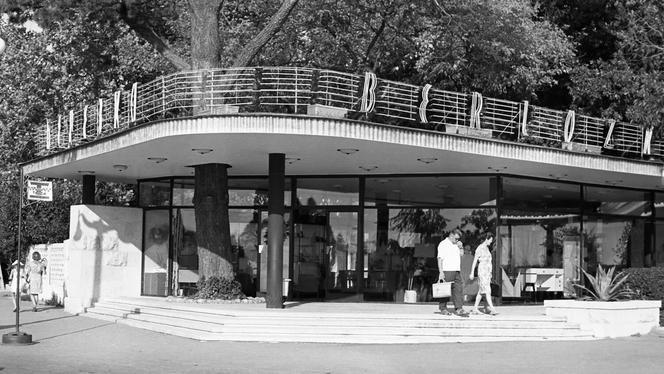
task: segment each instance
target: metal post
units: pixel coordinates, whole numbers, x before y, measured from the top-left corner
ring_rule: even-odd
[[[267,276],[268,284],[266,306],[268,308],[283,308],[282,296],[283,294],[283,252],[284,230],[284,212],[285,154],[271,153],[269,157],[268,230],[268,263]]]
[[[16,299],[16,313],[15,311],[16,318],[15,333],[10,333],[2,335],[2,343],[10,345],[23,345],[32,344],[32,335],[25,333],[26,332],[21,333],[19,329],[20,323],[20,298],[21,294],[20,290],[21,278],[21,264],[20,260],[21,248],[21,240],[22,218],[24,179],[22,167],[19,166],[20,175],[19,182],[19,200],[18,219],[17,260],[16,283],[15,295]]]

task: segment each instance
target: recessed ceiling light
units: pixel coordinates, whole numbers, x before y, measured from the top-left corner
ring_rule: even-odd
[[[112,167],[117,171],[122,172],[128,169],[128,166],[123,164],[117,164]]]
[[[205,148],[195,148],[191,150],[202,155],[209,153],[213,151],[213,149]]]
[[[341,149],[337,149],[337,151],[347,155],[353,154],[359,152],[359,149],[349,148],[339,148]]]
[[[343,186],[340,184],[336,184],[332,186],[337,189],[341,189]]]
[[[152,161],[156,163],[161,163],[167,160],[167,158],[161,157],[148,157],[147,160]]]
[[[432,163],[438,160],[439,159],[435,158],[431,157],[432,158],[417,158],[417,161],[424,162],[422,163],[428,164]]]

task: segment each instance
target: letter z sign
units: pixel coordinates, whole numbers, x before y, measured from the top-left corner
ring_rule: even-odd
[[[38,181],[28,181],[27,192],[27,200],[48,201],[53,201],[52,186],[52,182]]]

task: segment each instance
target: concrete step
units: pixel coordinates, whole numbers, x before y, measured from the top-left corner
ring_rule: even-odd
[[[363,318],[378,319],[401,320],[428,319],[432,316],[443,317],[437,313],[437,306],[431,306],[431,312],[426,314],[394,313],[384,313],[379,311],[363,314],[322,312],[318,313],[304,312],[300,312],[289,309],[267,309],[263,306],[255,305],[263,309],[248,309],[236,308],[237,305],[225,305],[165,302],[163,299],[155,300],[150,300],[151,298],[146,297],[135,300],[129,299],[102,299],[94,305],[103,304],[113,304],[118,306],[122,305],[139,309],[144,308],[148,308],[171,309],[181,311],[189,311],[197,313],[207,313],[214,315],[251,317],[277,316],[282,317],[288,316],[293,317],[300,317],[316,319],[321,318],[326,319],[331,317],[348,318],[355,316],[360,316]],[[498,314],[497,316],[471,316],[475,318],[483,317],[498,320],[541,321],[560,321],[565,322],[564,318],[541,315],[523,315],[519,316]],[[458,318],[453,316],[449,318]]]
[[[466,318],[436,314],[338,313],[319,313],[295,312],[288,310],[244,310],[216,306],[187,305],[148,300],[105,299],[96,303],[94,307],[87,310],[89,316],[145,329],[200,340],[353,343],[389,344],[419,342],[502,341],[513,340],[579,340],[592,339],[592,335],[561,319],[542,316],[473,316]]]
[[[248,319],[253,318],[259,319],[266,318],[294,319],[301,320],[327,320],[331,319],[358,320],[382,320],[395,321],[399,324],[410,321],[427,321],[433,319],[468,320],[453,316],[443,316],[433,310],[428,314],[366,313],[323,313],[295,312],[285,309],[265,309],[260,311],[228,310],[204,306],[170,303],[134,303],[125,301],[103,300],[94,304],[129,311],[157,313],[157,309],[163,314],[175,311],[180,315],[187,316],[190,312],[194,315],[208,315],[213,318],[220,317],[240,317]],[[474,320],[508,321],[529,322],[539,323],[544,322],[565,322],[565,318],[540,315],[517,316],[511,315],[499,315],[495,316],[483,315],[471,315],[469,319]]]
[[[281,314],[265,316],[243,316],[239,315],[231,316],[206,312],[186,311],[175,309],[144,307],[118,303],[100,302],[94,306],[110,310],[115,310],[119,313],[138,314],[145,316],[153,316],[172,317],[182,321],[187,320],[193,322],[207,322],[215,324],[246,326],[270,326],[276,324],[283,326],[325,326],[333,328],[355,328],[377,326],[388,328],[472,328],[495,329],[530,329],[534,330],[555,329],[566,329],[571,330],[578,329],[578,325],[568,324],[559,319],[551,320],[540,319],[536,321],[527,320],[507,319],[501,319],[497,316],[472,316],[468,318],[448,317],[434,314],[416,317],[412,320],[384,318],[376,318],[371,316],[345,315],[323,316],[310,314],[295,316]]]
[[[400,327],[378,325],[357,327],[353,326],[319,326],[313,325],[281,324],[277,321],[270,325],[257,325],[259,326],[221,324],[180,319],[176,318],[144,314],[128,314],[127,319],[203,331],[217,333],[254,334],[259,335],[270,334],[335,335],[412,336],[463,336],[530,337],[535,336],[558,337],[568,336],[572,337],[587,335],[580,330],[563,328],[542,328],[538,329],[526,328],[505,328],[497,327],[489,328],[461,326],[457,328],[444,327],[426,327],[422,328]]]
[[[293,333],[281,334],[269,332],[265,333],[216,333],[199,331],[186,328],[130,319],[117,320],[117,323],[143,329],[203,341],[227,341],[250,342],[288,342],[311,343],[360,344],[410,344],[433,343],[490,342],[513,341],[557,341],[561,340],[570,341],[594,340],[591,336],[542,337],[538,336],[523,337],[487,336],[425,336],[419,335],[411,336],[389,335],[354,335],[332,334],[301,334]]]

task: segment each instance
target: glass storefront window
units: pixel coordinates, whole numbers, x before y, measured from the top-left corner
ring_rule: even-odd
[[[198,273],[199,268],[198,259],[198,254],[196,238],[196,230],[195,213],[193,209],[174,209],[172,226],[171,227],[172,235],[171,235],[173,246],[173,273],[177,287],[176,293],[179,295],[189,296],[196,292],[196,284],[199,278]]]
[[[268,206],[268,193],[269,187],[267,178],[238,178],[236,179],[229,179],[228,183],[229,195],[229,206]],[[286,206],[290,206],[291,194],[291,187],[290,178],[286,178],[284,196],[284,202]]]
[[[299,178],[297,181],[297,197],[298,201],[295,206],[318,206],[341,205],[359,205],[359,178]]]
[[[357,253],[357,230],[358,216],[357,212],[330,211],[323,209],[317,209],[299,208],[294,215],[294,231],[295,235],[293,239],[294,264],[293,273],[293,291],[297,297],[306,298],[311,297],[333,299],[339,299],[355,293],[357,288],[357,275],[356,271]]]
[[[168,292],[169,239],[169,210],[147,210],[144,215],[145,225],[145,231],[143,265],[143,294],[154,296],[167,296]]]
[[[231,240],[234,255],[234,266],[236,273],[236,279],[240,282],[243,292],[248,296],[256,296],[258,277],[259,253],[259,237],[260,211],[253,209],[229,209],[229,216]],[[287,252],[287,246],[283,250]],[[284,276],[287,277],[287,271]]]
[[[175,179],[173,186],[173,206],[193,206],[194,190],[194,179]]]
[[[139,204],[143,207],[154,207],[169,206],[171,202],[171,187],[170,180],[163,180],[161,181],[146,181],[140,182],[139,189]]]
[[[654,261],[653,266],[664,267],[664,220],[659,220],[654,222],[655,239],[654,250],[655,252],[654,257]]]
[[[661,219],[664,218],[664,193],[656,193],[655,196],[654,207],[655,205],[655,213],[656,217]]]
[[[580,216],[572,214],[546,214],[537,212],[512,210],[507,214],[501,215],[501,221],[497,240],[501,248],[499,261],[502,278],[502,297],[524,297],[521,293],[524,289],[530,292],[543,290],[553,292],[573,293],[572,283],[580,279],[578,268],[581,264],[580,259]],[[562,280],[556,283],[552,282],[556,275],[562,276]],[[542,288],[542,282],[538,283],[539,277],[544,282],[548,281],[551,283]]]
[[[609,188],[584,186],[584,212],[589,213],[624,215],[647,216],[651,216],[651,192]]]
[[[598,265],[623,267],[631,264],[627,262],[634,262],[634,266],[643,266],[644,258],[646,244],[646,220],[637,218],[625,219],[609,217],[584,217],[584,239],[583,258],[586,271],[594,273]]]
[[[435,177],[394,177],[366,178],[365,187],[365,206],[372,206],[379,205],[432,206],[460,207],[479,206],[496,206],[496,177],[480,176],[461,176]]]
[[[503,178],[503,208],[507,213],[513,210],[518,212],[529,211],[542,213],[546,212],[579,213],[580,199],[580,189],[579,185],[566,183],[559,183],[552,181],[545,181],[508,177]]]
[[[437,245],[454,228],[460,228],[464,233],[461,239],[466,250],[462,260],[462,276],[465,280],[469,275],[475,249],[480,242],[480,235],[486,232],[495,232],[496,217],[494,208],[460,209],[422,209],[416,208],[390,209],[386,207],[365,210],[364,223],[365,232],[364,237],[364,299],[369,300],[387,300],[402,301],[404,292],[409,286],[417,291],[418,301],[431,301],[430,284],[438,278],[437,257]],[[476,294],[478,289],[470,290],[466,294]]]

